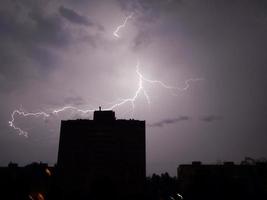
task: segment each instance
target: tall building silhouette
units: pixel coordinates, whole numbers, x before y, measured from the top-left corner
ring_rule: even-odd
[[[145,121],[116,119],[114,111],[102,111],[100,106],[99,111],[95,111],[93,120],[82,119],[62,121],[61,125],[58,158],[58,164],[59,189],[62,194],[62,199],[132,199],[141,198],[144,192],[144,186],[146,174],[145,145]]]

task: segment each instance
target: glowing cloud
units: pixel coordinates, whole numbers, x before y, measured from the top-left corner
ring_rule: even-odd
[[[202,80],[204,79],[189,79],[185,81],[185,83],[184,87],[177,87],[168,85],[158,80],[153,80],[145,78],[143,74],[140,71],[140,64],[138,60],[136,67],[136,73],[138,77],[138,86],[135,92],[132,97],[126,98],[121,98],[116,101],[118,103],[116,103],[109,107],[103,109],[106,110],[111,110],[121,106],[125,104],[130,103],[132,107],[133,111],[135,107],[135,102],[138,97],[142,94],[144,95],[148,104],[151,102],[148,93],[144,87],[143,84],[145,82],[151,84],[155,84],[159,85],[164,88],[174,93],[172,94],[178,94],[175,92],[179,91],[182,92],[186,90],[190,87],[190,82],[193,82]],[[9,122],[10,127],[14,129],[19,132],[19,135],[23,135],[28,138],[28,133],[15,125],[15,116],[18,115],[24,117],[40,117],[47,118],[51,116],[68,110],[72,110],[78,113],[85,114],[86,114],[90,113],[94,111],[94,109],[86,109],[84,110],[77,107],[71,106],[63,106],[65,107],[58,108],[48,112],[43,111],[34,113],[35,112],[27,112],[20,110],[14,110],[11,115],[11,119]]]
[[[106,110],[111,110],[121,106],[125,104],[130,103],[133,111],[135,107],[135,102],[138,97],[142,94],[143,94],[147,102],[147,104],[151,104],[150,98],[148,93],[144,87],[143,83],[145,82],[151,84],[155,84],[160,86],[166,89],[166,90],[170,90],[172,94],[177,95],[177,92],[181,92],[185,91],[190,87],[190,83],[193,82],[203,80],[203,79],[196,78],[198,79],[187,79],[185,82],[183,87],[179,87],[168,85],[163,82],[159,80],[155,80],[147,79],[140,71],[140,64],[138,60],[137,62],[136,69],[136,73],[138,77],[138,86],[132,97],[126,98],[120,98],[111,106],[103,109]],[[15,125],[15,116],[30,117],[43,117],[44,119],[65,111],[70,110],[74,111],[77,113],[86,114],[90,113],[94,111],[94,109],[81,109],[77,107],[71,105],[67,105],[56,109],[48,109],[51,111],[31,112],[26,112],[19,109],[14,110],[11,114],[11,119],[9,122],[9,126],[13,128],[15,130],[19,132],[19,135],[24,135],[22,136],[28,137],[28,133],[19,127]],[[120,37],[119,34],[120,29],[125,27],[127,23],[127,21],[133,17],[133,13],[130,14],[130,15],[126,17],[123,23],[124,24],[119,25],[113,33],[114,36],[118,38]]]

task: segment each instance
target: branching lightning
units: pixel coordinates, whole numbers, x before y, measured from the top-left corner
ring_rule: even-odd
[[[184,83],[184,87],[179,87],[168,85],[163,82],[159,80],[152,80],[145,77],[140,71],[140,64],[138,60],[136,67],[136,72],[138,79],[138,86],[132,97],[126,98],[120,98],[113,104],[109,107],[108,107],[103,110],[111,110],[119,107],[125,104],[131,104],[133,112],[135,107],[135,102],[140,95],[144,95],[145,99],[150,106],[151,101],[149,95],[144,86],[144,83],[153,84],[161,86],[161,87],[171,91],[172,94],[177,95],[177,92],[181,92],[185,91],[190,87],[190,83],[193,82],[203,80],[198,78],[196,79],[187,79]],[[19,135],[24,135],[22,136],[28,137],[28,132],[15,125],[15,116],[28,117],[42,117],[45,119],[57,114],[65,111],[70,110],[74,111],[78,113],[85,114],[92,113],[95,109],[82,109],[71,105],[67,105],[56,109],[51,109],[48,111],[32,112],[28,112],[21,110],[23,109],[18,109],[14,110],[11,114],[11,120],[8,122],[10,127],[19,132]],[[133,13],[126,17],[123,24],[119,25],[113,33],[114,36],[118,38],[120,37],[119,33],[120,29],[125,27],[129,19],[133,17]]]
[[[64,106],[64,107],[57,109],[56,109],[51,112],[43,112],[45,111],[38,112],[32,113],[34,112],[27,112],[20,110],[17,109],[13,111],[11,115],[11,119],[9,122],[9,126],[18,131],[19,133],[19,135],[24,135],[22,136],[28,137],[28,132],[25,131],[18,127],[14,124],[15,122],[15,115],[19,115],[25,117],[40,117],[47,118],[54,114],[57,114],[64,111],[69,110],[75,110],[76,112],[80,112],[84,114],[94,111],[92,110],[83,110],[73,106]]]
[[[45,117],[49,117],[49,114],[48,114],[44,112],[30,113],[32,112],[26,112],[18,110],[14,110],[11,115],[11,121],[9,121],[9,125],[13,128],[19,132],[19,135],[25,135],[23,136],[28,137],[28,133],[20,128],[16,126],[15,127],[14,121],[15,123],[15,115],[22,115],[24,117],[34,116],[37,117],[41,116]]]
[[[116,38],[120,38],[120,37],[119,33],[120,29],[125,27],[127,23],[127,21],[133,17],[133,13],[131,13],[131,14],[127,16],[122,24],[117,27],[113,33],[113,34]]]
[[[128,98],[121,98],[116,101],[118,103],[116,103],[111,106],[104,109],[105,110],[111,110],[121,106],[125,104],[130,103],[132,107],[133,111],[135,107],[135,102],[140,95],[143,94],[146,99],[147,103],[150,104],[151,102],[148,93],[144,87],[144,82],[151,84],[157,84],[164,88],[168,90],[171,90],[175,95],[174,91],[179,91],[181,92],[187,90],[190,86],[190,82],[193,82],[202,80],[204,79],[187,79],[184,84],[184,87],[177,87],[168,85],[161,81],[148,79],[140,72],[140,64],[138,60],[136,67],[136,73],[138,77],[138,86],[133,96]],[[11,119],[9,122],[9,126],[19,132],[19,135],[23,135],[28,138],[28,133],[15,125],[15,117],[16,115],[24,117],[40,117],[47,118],[57,114],[68,110],[72,110],[78,113],[86,114],[90,113],[94,111],[94,109],[86,109],[84,110],[74,106],[63,106],[65,107],[58,108],[53,110],[49,112],[42,111],[40,112],[27,112],[20,110],[17,109],[13,111],[11,115]]]

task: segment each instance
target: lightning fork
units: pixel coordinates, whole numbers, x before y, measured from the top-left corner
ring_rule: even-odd
[[[120,37],[119,33],[120,29],[125,27],[127,23],[127,21],[133,17],[133,13],[131,13],[131,14],[127,16],[122,24],[117,27],[113,33],[113,34],[116,38],[120,38]]]
[[[128,98],[121,98],[116,101],[118,103],[116,103],[109,107],[103,110],[111,110],[121,106],[125,104],[130,103],[132,107],[132,112],[134,111],[136,98],[137,99],[141,94],[143,94],[146,100],[148,105],[150,105],[151,101],[147,92],[144,87],[143,83],[146,82],[152,84],[157,84],[164,88],[169,90],[174,91],[176,90],[181,92],[187,90],[190,86],[190,82],[193,82],[203,80],[203,79],[196,78],[198,79],[187,79],[185,82],[185,86],[183,87],[177,87],[168,85],[161,81],[148,79],[140,72],[140,64],[138,60],[136,67],[136,73],[138,76],[138,86],[135,92],[132,97]],[[43,111],[34,113],[32,112],[27,112],[19,110],[14,110],[11,115],[11,119],[9,122],[9,126],[18,131],[19,135],[23,135],[28,138],[28,133],[15,125],[15,115],[19,115],[25,117],[42,117],[47,118],[51,116],[52,115],[56,115],[67,110],[71,110],[84,114],[90,113],[94,111],[93,109],[86,109],[84,110],[77,107],[71,106],[64,106],[64,107],[52,110],[51,112],[45,112]]]

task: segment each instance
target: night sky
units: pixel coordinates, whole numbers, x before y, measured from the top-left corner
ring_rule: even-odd
[[[11,161],[24,165],[34,161],[55,164],[57,157],[60,123],[62,119],[92,118],[92,111],[85,114],[72,109],[52,115],[53,110],[69,105],[81,109],[97,109],[101,105],[104,110],[125,99],[134,97],[139,86],[139,76],[135,68],[139,61],[139,71],[145,79],[161,81],[168,86],[181,88],[181,90],[167,88],[156,82],[142,81],[142,87],[146,92],[141,91],[134,100],[134,111],[130,102],[114,108],[117,118],[146,120],[147,164],[147,174],[166,172],[176,176],[176,169],[179,164],[189,163],[194,160],[200,160],[206,163],[215,163],[219,161],[233,161],[240,162],[245,156],[257,158],[267,157],[267,1],[261,0],[96,0],[1,0],[0,17],[0,165],[5,166]],[[14,125],[28,132],[28,139],[9,126],[12,112],[16,109],[26,112],[48,112],[50,117],[39,117],[15,115]],[[131,15],[126,24],[118,32],[119,38],[115,37],[114,31]],[[150,97],[148,102],[145,94]],[[186,82],[191,79],[198,80]]]

